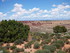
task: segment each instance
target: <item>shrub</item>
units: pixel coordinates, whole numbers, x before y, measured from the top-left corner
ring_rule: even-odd
[[[46,49],[47,49],[51,51],[52,52],[56,51],[56,47],[51,45],[45,45],[41,48]]]
[[[67,53],[65,52],[61,50],[60,50],[56,52],[59,53]]]
[[[42,34],[42,39],[48,39],[50,37],[49,33],[45,33],[47,34]]]
[[[51,33],[50,35],[52,38],[55,34],[56,33]]]
[[[0,51],[2,53],[10,53],[8,50],[2,47],[1,46]]]
[[[11,48],[9,49],[14,50],[16,47],[16,45],[14,45],[9,47]]]
[[[61,38],[61,34],[56,33],[55,36],[55,38],[60,39]]]
[[[25,53],[31,53],[29,52],[22,52]]]
[[[33,36],[32,39],[35,40],[40,41],[40,40],[42,37],[42,33],[38,32],[34,32],[32,36]]]
[[[68,40],[68,39],[63,36],[63,37],[60,38],[60,40],[64,41],[65,44]]]
[[[11,53],[7,50],[3,50],[3,53]]]
[[[56,46],[57,49],[60,49],[61,47],[61,45],[57,43],[54,43],[51,45]]]
[[[25,49],[28,48],[29,48],[32,47],[27,44],[25,44]]]
[[[22,44],[23,42],[23,40],[21,39],[19,39],[14,42],[15,45]]]
[[[34,49],[38,49],[40,46],[40,45],[37,41],[34,45]]]
[[[24,49],[16,48],[13,50],[13,53],[24,52]]]
[[[56,46],[57,50],[58,49],[64,46],[64,41],[60,40],[55,40],[57,41],[53,41],[52,45]]]
[[[28,42],[30,43],[25,44],[25,48],[31,48],[31,45],[35,42],[33,41]]]
[[[51,39],[49,38],[47,39],[45,39],[45,40],[41,42],[41,45],[50,43],[51,41]]]
[[[67,39],[70,39],[70,36],[63,36]]]
[[[34,53],[51,53],[49,50],[45,49],[43,50],[38,50]]]
[[[53,27],[53,32],[56,33],[63,33],[67,32],[67,30],[65,26],[57,26]]]

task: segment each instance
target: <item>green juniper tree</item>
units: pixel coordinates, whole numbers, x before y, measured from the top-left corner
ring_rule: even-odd
[[[0,42],[14,42],[16,40],[20,39],[27,40],[28,34],[30,29],[28,25],[24,25],[21,23],[14,20],[8,20],[10,21],[4,20],[0,22]]]

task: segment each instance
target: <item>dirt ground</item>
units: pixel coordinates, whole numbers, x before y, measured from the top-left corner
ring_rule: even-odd
[[[18,48],[22,48],[20,49],[25,48],[23,49],[27,52],[33,53],[38,50],[43,48],[42,47],[41,45],[39,49],[34,49],[33,46],[34,48],[34,44],[31,45],[31,48],[24,49],[26,48],[23,46],[29,42],[25,42],[24,40],[24,44],[18,45],[15,46]],[[65,44],[63,48],[62,46],[62,50],[70,48],[70,44]],[[9,43],[11,47],[12,45],[13,47],[14,43]],[[7,43],[6,43],[2,45],[4,46],[3,47],[7,45]],[[42,41],[41,39],[39,43],[43,42]],[[12,50],[8,50],[11,52],[12,52]],[[50,45],[50,44],[51,43],[47,44]],[[69,40],[70,42],[70,39],[68,39]],[[21,51],[21,53],[22,53],[22,52]]]

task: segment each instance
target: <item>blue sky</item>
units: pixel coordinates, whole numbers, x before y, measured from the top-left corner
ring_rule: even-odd
[[[7,19],[5,20],[14,19],[19,21],[22,20],[20,21],[27,20],[70,20],[70,0],[0,0],[0,20],[4,20]]]

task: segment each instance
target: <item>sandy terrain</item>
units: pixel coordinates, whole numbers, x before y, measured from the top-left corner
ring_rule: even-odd
[[[16,45],[16,47],[22,49],[23,47],[27,53],[28,52],[33,53],[38,50],[43,48],[42,47],[41,45],[39,49],[34,49],[33,46],[34,48],[34,44],[31,45],[31,48],[29,48],[25,49],[24,45],[28,43],[29,42],[24,42],[24,44],[18,45]],[[66,49],[70,48],[70,44],[65,44],[62,48],[62,50],[66,50]],[[13,47],[13,43],[9,43],[11,47],[12,45]],[[2,45],[4,46],[3,47],[7,45],[7,43],[6,43]],[[42,41],[41,39],[39,43],[43,42]],[[9,49],[10,53],[11,52],[13,51]],[[67,40],[70,41],[70,39]],[[50,45],[50,44],[51,43],[47,44]],[[21,51],[21,53],[22,53],[22,52]]]

